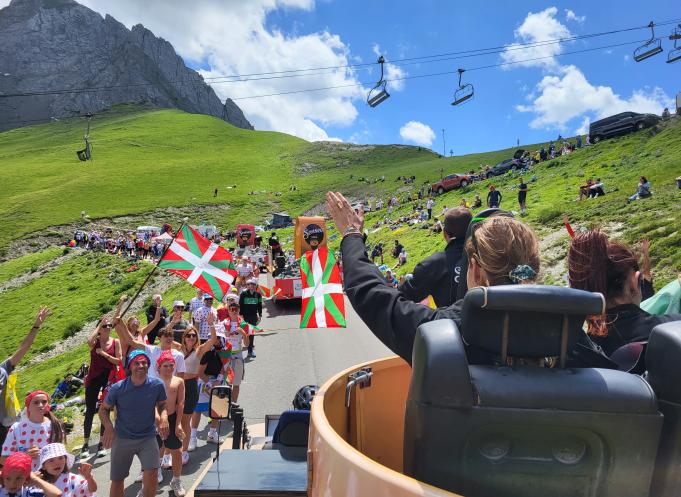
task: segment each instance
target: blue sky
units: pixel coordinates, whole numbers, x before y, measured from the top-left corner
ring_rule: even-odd
[[[552,57],[532,64],[465,72],[464,80],[475,85],[475,98],[458,108],[450,105],[457,82],[456,74],[389,83],[391,98],[372,110],[365,102],[365,92],[378,75],[377,67],[334,70],[311,76],[231,83],[212,82],[220,97],[234,97],[256,128],[287,132],[310,140],[331,139],[361,143],[406,143],[427,146],[442,153],[442,128],[446,137],[446,153],[462,154],[515,146],[516,139],[530,144],[587,129],[589,120],[625,110],[661,111],[681,89],[681,62],[665,64],[672,25],[655,30],[663,39],[665,52],[638,64],[630,58],[635,45],[560,57],[560,53],[646,39],[651,32],[643,30],[526,50],[454,60],[390,67],[390,74],[412,76],[475,67],[537,56]],[[269,0],[227,1],[135,0],[81,0],[102,14],[109,13],[129,27],[139,22],[171,42],[189,65],[200,70],[207,77],[375,62],[378,51],[392,60],[587,34],[645,25],[651,20],[660,21],[681,18],[678,0],[647,2],[582,1],[450,2],[443,1]],[[257,95],[361,83],[365,86],[261,98],[245,98]]]

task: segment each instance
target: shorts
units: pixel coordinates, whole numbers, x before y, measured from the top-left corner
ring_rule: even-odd
[[[160,448],[164,446],[170,450],[176,450],[182,448],[182,442],[177,436],[175,432],[177,424],[177,413],[174,413],[168,416],[169,432],[168,437],[164,440],[158,435],[156,436],[158,447]]]
[[[128,475],[135,454],[139,458],[141,465],[143,471],[159,469],[159,449],[155,439],[152,437],[141,439],[131,439],[121,438],[117,436],[114,440],[111,452],[110,480],[115,481],[123,481]]]
[[[185,402],[184,407],[183,414],[191,414],[195,411],[198,401],[199,396],[198,379],[184,379],[185,389]]]
[[[232,380],[231,385],[235,387],[240,385],[244,377],[245,372],[244,361],[240,351],[237,356],[232,356],[228,364],[228,367],[232,368],[234,376]]]
[[[521,202],[525,202],[526,198],[526,193],[524,192],[522,192],[518,194],[518,201]]]

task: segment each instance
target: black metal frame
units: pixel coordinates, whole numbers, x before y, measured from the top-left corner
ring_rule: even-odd
[[[634,54],[634,59],[636,62],[640,62],[653,56],[663,51],[660,38],[655,38],[654,29],[654,22],[651,21],[648,26],[651,30],[651,38],[644,44],[635,49]]]
[[[681,47],[677,45],[677,41],[681,39],[681,25],[680,23],[676,29],[675,27],[669,37],[669,39],[673,41],[673,47],[668,54],[667,63],[672,63],[681,60]]]
[[[379,80],[375,86],[370,90],[367,96],[367,103],[371,108],[375,107],[381,103],[389,98],[390,96],[386,89],[387,81],[384,80],[384,66],[385,60],[383,56],[381,55],[376,63],[380,64],[381,70],[381,76]],[[376,92],[380,87],[380,91],[376,93]]]
[[[474,95],[474,88],[472,84],[468,84],[462,85],[461,81],[462,75],[465,71],[465,69],[458,68],[459,80],[459,86],[454,95],[454,100],[451,105],[455,106],[463,103],[471,99]]]

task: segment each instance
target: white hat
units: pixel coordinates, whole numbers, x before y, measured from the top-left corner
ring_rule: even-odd
[[[249,284],[253,284],[257,285],[258,284],[258,280],[255,278],[249,278],[246,283]]]
[[[184,307],[185,305],[185,303],[181,300],[177,300],[173,302],[173,307]]]
[[[47,460],[62,456],[66,456],[66,466],[68,470],[73,466],[75,461],[75,457],[67,451],[66,447],[61,443],[51,443],[44,446],[40,449],[40,466],[42,467]]]

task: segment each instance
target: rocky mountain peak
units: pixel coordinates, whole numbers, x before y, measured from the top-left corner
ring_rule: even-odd
[[[68,117],[98,111],[120,103],[135,103],[164,108],[177,108],[193,113],[212,115],[243,129],[253,129],[239,107],[229,98],[223,103],[197,72],[187,67],[169,42],[156,36],[139,23],[130,30],[108,14],[104,17],[73,0],[12,0],[10,5],[0,10],[0,131],[61,117]],[[23,96],[1,98],[2,94]]]

